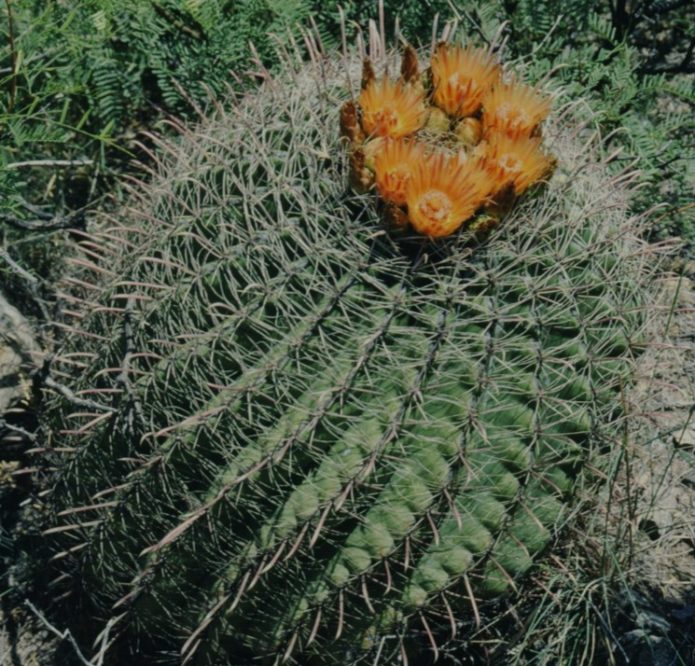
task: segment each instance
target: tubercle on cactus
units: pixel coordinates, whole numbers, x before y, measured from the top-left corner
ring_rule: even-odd
[[[372,611],[373,613],[373,605],[377,602],[373,600],[369,601],[370,597],[368,593],[363,589],[361,593]],[[325,598],[322,595],[320,605],[316,607],[317,613],[315,617],[319,618],[321,614],[321,609],[324,608],[325,610]],[[355,550],[353,546],[354,553],[349,556],[354,563],[354,558],[356,557],[358,552],[362,552],[359,549]],[[534,546],[530,549],[540,549],[539,541],[536,541]],[[302,617],[306,616],[308,611],[308,607],[302,611]],[[423,598],[418,604],[418,605],[424,602]],[[546,519],[546,520],[552,523],[552,519]],[[359,556],[362,558],[366,557],[364,554]],[[292,639],[290,639],[290,643],[293,643],[295,641]],[[394,574],[393,573],[388,576],[392,578]],[[435,538],[435,543],[437,543],[437,538]],[[366,564],[357,566],[367,566]],[[320,587],[316,590],[321,590],[322,588]],[[533,518],[533,520],[538,520],[537,518]],[[432,527],[433,530],[437,528]],[[532,512],[530,516],[533,516]],[[542,540],[540,543],[544,543]],[[355,566],[353,563],[351,566]],[[315,620],[316,623],[319,620]],[[561,492],[566,492],[564,491],[558,491]],[[350,540],[347,541],[350,543]],[[508,580],[511,582],[511,579]],[[388,567],[388,563],[386,566]],[[499,581],[497,584],[499,585]],[[455,509],[452,510],[456,511]],[[368,560],[364,561],[367,562]],[[552,514],[555,515],[557,514]],[[436,536],[436,531],[435,534]],[[295,631],[296,633],[296,628]]]
[[[341,144],[366,141],[356,102],[343,107],[340,133],[334,112],[346,98],[343,66],[328,60],[313,69],[294,68],[170,148],[171,162],[151,184],[144,185],[131,212],[94,232],[93,256],[80,267],[98,275],[69,287],[77,299],[90,291],[55,363],[72,390],[109,402],[116,412],[101,420],[74,411],[62,395],[50,399],[45,419],[58,465],[45,537],[53,553],[54,595],[78,593],[73,624],[87,646],[101,630],[114,663],[145,659],[202,664],[257,661],[329,664],[384,663],[399,650],[416,664],[476,617],[484,624],[493,599],[522,585],[522,576],[559,533],[584,466],[616,424],[616,392],[630,372],[630,342],[639,328],[649,267],[620,205],[621,191],[553,118],[542,132],[560,157],[559,178],[536,200],[518,201],[503,230],[474,252],[459,234],[442,247],[421,244],[411,256],[382,229],[378,215],[362,194],[345,193]],[[456,141],[485,140],[480,118],[445,120]],[[359,146],[364,166],[389,161],[391,139]],[[419,61],[410,48],[401,64],[402,86],[419,85]],[[404,215],[399,177],[382,181],[380,191],[394,197],[392,216]],[[371,64],[363,70],[367,84],[377,78]],[[356,75],[362,58],[345,58]]]
[[[540,138],[532,140],[531,136],[540,136],[540,125],[550,111],[550,102],[536,90],[518,83],[503,83],[500,67],[491,52],[469,47],[465,49],[441,42],[431,57],[430,76],[420,76],[416,52],[408,45],[403,54],[400,79],[393,81],[386,76],[377,79],[372,62],[367,58],[363,62],[362,91],[357,101],[347,101],[340,110],[341,135],[347,140],[351,163],[350,184],[357,192],[367,192],[376,184],[377,195],[385,202],[384,219],[402,232],[409,226],[424,237],[437,238],[449,236],[465,225],[480,239],[506,214],[517,197],[533,184],[552,174],[554,160],[542,150]],[[441,183],[430,177],[429,192],[422,191],[420,198],[413,194],[413,151],[417,151],[420,180],[441,170],[446,158],[445,172],[449,174],[461,169],[464,164],[471,171],[469,178],[480,182],[474,196],[463,194],[470,188],[462,184]],[[386,184],[392,178],[398,179],[397,192],[392,192]]]

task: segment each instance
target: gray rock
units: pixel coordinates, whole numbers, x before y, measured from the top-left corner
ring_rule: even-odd
[[[32,369],[38,363],[40,355],[40,349],[36,341],[29,323],[16,308],[12,306],[0,292],[0,415],[16,402],[27,395],[29,386],[28,377]]]

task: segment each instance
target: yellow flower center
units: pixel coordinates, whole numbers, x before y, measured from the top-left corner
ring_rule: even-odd
[[[459,88],[461,85],[460,81],[461,77],[459,72],[454,72],[448,77],[447,81],[449,85],[453,88]]]
[[[421,214],[432,223],[437,224],[447,219],[452,211],[453,207],[452,201],[447,195],[440,191],[436,190],[428,190],[422,197],[418,204],[418,209]]]
[[[519,126],[524,127],[532,125],[532,121],[528,113],[524,110],[507,103],[500,105],[500,106],[496,112],[496,115],[500,121],[504,122],[512,126]]]
[[[513,174],[520,173],[523,166],[521,160],[512,155],[506,154],[499,157],[497,161],[498,166],[506,173]]]
[[[506,120],[509,118],[511,111],[511,106],[507,103],[503,103],[505,104],[500,105],[495,114],[502,120]]]
[[[457,91],[459,96],[463,96],[466,91],[470,91],[472,92],[478,88],[475,82],[470,78],[462,76],[460,72],[455,72],[448,77],[447,81],[450,86]]]
[[[459,112],[469,98],[474,99],[477,92],[477,87],[474,81],[466,77],[462,76],[460,72],[455,72],[448,77],[447,82],[453,95],[453,101],[456,107],[455,111]]]

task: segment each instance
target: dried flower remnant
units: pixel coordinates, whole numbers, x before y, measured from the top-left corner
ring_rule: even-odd
[[[484,204],[490,191],[489,180],[485,172],[481,170],[475,162],[461,164],[457,158],[439,154],[420,162],[410,181],[406,199],[410,222],[417,232],[433,238],[447,236],[454,232]]]
[[[368,57],[363,60],[362,68],[361,89],[363,90],[369,85],[376,81],[376,75],[374,69],[373,63]]]
[[[513,139],[531,136],[547,116],[550,110],[550,100],[542,95],[536,88],[514,82],[509,84],[500,84],[487,93],[483,101],[483,133],[487,137],[497,134],[505,134]]]
[[[419,70],[418,59],[416,50],[410,45],[408,44],[405,48],[403,53],[401,67],[401,79],[407,83],[419,83]]]
[[[427,115],[423,95],[411,86],[398,82],[394,82],[385,77],[380,80],[371,81],[362,91],[359,98],[359,102],[362,113],[362,125],[366,133],[371,136],[386,136],[394,138],[401,138],[417,132],[424,125]]]
[[[501,70],[490,52],[479,49],[455,47],[445,44],[440,44],[432,58],[431,67],[434,90],[433,100],[436,105],[452,117],[463,117],[473,115],[480,109],[484,95],[499,79]]]
[[[360,125],[357,107],[354,101],[348,101],[341,107],[340,116],[340,129],[341,137],[347,139],[348,143],[356,143],[364,140],[364,135]]]
[[[404,230],[406,229],[409,223],[409,219],[407,214],[403,208],[395,204],[386,201],[383,208],[383,216],[385,221],[388,226],[399,229]]]
[[[359,193],[365,193],[370,190],[374,182],[374,176],[372,171],[365,165],[365,151],[361,148],[356,148],[351,152],[349,157],[350,161],[350,179],[352,188]]]

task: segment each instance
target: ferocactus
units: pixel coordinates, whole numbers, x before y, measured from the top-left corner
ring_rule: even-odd
[[[474,618],[487,617],[487,600],[514,592],[533,563],[558,537],[587,463],[614,433],[621,414],[620,390],[629,381],[632,355],[639,341],[650,270],[621,179],[611,177],[568,119],[547,119],[542,138],[559,158],[554,176],[539,195],[507,208],[505,222],[474,253],[462,233],[411,254],[386,231],[373,203],[372,186],[399,221],[436,236],[450,231],[491,197],[483,180],[519,194],[540,176],[537,128],[546,107],[534,97],[523,110],[505,104],[518,93],[447,74],[459,51],[438,47],[446,86],[434,108],[410,50],[403,82],[380,82],[367,71],[359,108],[345,82],[360,76],[361,55],[317,53],[309,64],[287,62],[279,73],[161,151],[158,176],[135,189],[129,202],[86,233],[78,272],[66,288],[65,338],[51,368],[66,390],[47,397],[42,426],[55,476],[45,497],[51,595],[85,652],[91,647],[112,663],[230,664],[271,663],[331,664],[420,662]],[[492,85],[499,71],[488,57],[464,50],[460,58],[473,58]],[[489,143],[484,170],[470,168],[478,140]],[[441,135],[442,155],[422,145],[418,134]],[[338,116],[353,148],[347,158]],[[391,99],[396,107],[382,108],[369,97]]]

